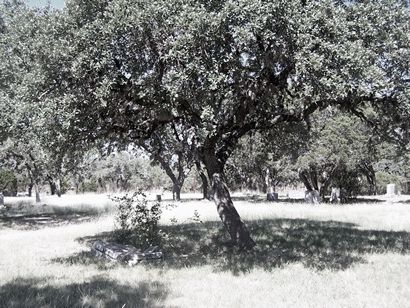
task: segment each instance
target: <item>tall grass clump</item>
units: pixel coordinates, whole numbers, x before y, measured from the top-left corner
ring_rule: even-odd
[[[161,231],[159,227],[159,221],[161,218],[162,212],[160,203],[158,202],[148,203],[146,196],[142,191],[138,191],[133,194],[120,197],[111,198],[117,205],[115,218],[117,230],[116,231],[116,239],[122,243],[128,243],[140,247],[148,247],[154,245],[159,245],[161,241]]]

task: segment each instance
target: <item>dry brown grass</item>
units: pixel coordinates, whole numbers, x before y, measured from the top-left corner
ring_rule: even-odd
[[[259,246],[253,252],[239,255],[222,244],[226,238],[212,203],[207,201],[190,201],[178,203],[177,207],[165,211],[162,223],[170,237],[164,245],[166,256],[164,261],[131,267],[103,262],[90,257],[88,243],[96,238],[109,238],[114,227],[111,204],[104,196],[68,197],[62,201],[51,198],[46,206],[28,207],[16,204],[6,218],[0,214],[0,307],[123,307],[205,307],[410,307],[410,203],[373,203],[339,206],[280,203],[276,204],[244,201],[236,201],[236,206],[248,225]],[[195,209],[199,212],[203,224],[191,221]],[[171,218],[177,218],[178,224],[171,224]]]

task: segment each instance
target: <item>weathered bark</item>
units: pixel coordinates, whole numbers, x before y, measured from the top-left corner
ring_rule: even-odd
[[[26,164],[28,175],[34,187],[35,191],[36,201],[37,203],[41,202],[39,188],[40,172],[38,167],[32,154],[30,152],[29,155],[32,163],[32,167],[29,163],[26,163]]]
[[[177,183],[173,183],[172,194],[173,192],[173,200],[176,201],[180,201],[181,199],[181,195],[180,197],[181,191],[181,186]]]
[[[205,174],[201,173],[203,174],[200,174],[200,175],[202,182],[203,199],[210,199],[208,188],[209,184],[208,185],[208,180]]]
[[[312,167],[314,168],[311,168],[310,172],[309,172],[311,180],[312,185],[314,189],[314,190],[319,191],[320,191],[319,183],[317,174],[316,169],[316,168]]]
[[[61,179],[58,179],[56,183],[56,193],[58,197],[61,197]]]
[[[199,175],[201,179],[202,183],[203,199],[210,199],[209,191],[208,189],[209,187],[208,178],[204,172],[204,171],[201,166],[200,162],[196,161],[195,164],[197,168]]]
[[[27,169],[27,173],[28,177],[30,180],[30,182],[27,187],[28,191],[28,196],[31,197],[32,197],[32,191],[34,183],[32,174],[30,166],[27,163],[26,165]]]
[[[37,182],[35,182],[34,185],[35,192],[36,202],[37,203],[41,202],[39,188],[39,186]]]
[[[331,178],[330,175],[326,178],[323,178],[319,181],[318,173],[315,167],[310,167],[306,170],[299,170],[299,177],[305,186],[306,190],[305,197],[305,201],[310,202],[309,200],[314,200],[314,204],[324,200],[324,199],[329,187]]]
[[[228,189],[225,183],[221,174],[215,173],[213,176],[213,196],[217,209],[219,215],[231,238],[233,244],[238,246],[241,250],[246,249],[252,249],[256,244],[250,236],[249,232],[234,206]]]
[[[18,182],[16,178],[15,177],[12,181],[11,188],[11,192],[10,192],[13,197],[17,196],[18,190]]]
[[[369,186],[369,194],[371,195],[375,195],[377,194],[376,177],[375,172],[372,166],[370,165],[367,169],[366,176]]]
[[[28,187],[28,196],[31,197],[32,197],[32,195],[33,183],[29,183],[27,189]]]
[[[309,191],[313,191],[312,185],[310,183],[306,175],[306,172],[303,170],[299,170],[299,176],[301,180],[305,186],[306,190]]]
[[[256,244],[251,237],[248,230],[234,206],[227,186],[223,177],[223,169],[227,158],[229,157],[223,149],[219,149],[222,153],[218,155],[215,150],[216,146],[215,139],[209,138],[206,141],[202,149],[201,158],[204,164],[208,174],[208,178],[212,180],[212,191],[213,199],[216,205],[219,216],[230,236],[233,244],[238,246],[241,250],[246,249],[251,250]]]
[[[56,193],[56,184],[53,180],[49,180],[50,191],[51,195],[55,195]]]
[[[376,179],[375,177],[373,178],[369,181],[369,194],[372,195],[377,195],[377,190]]]

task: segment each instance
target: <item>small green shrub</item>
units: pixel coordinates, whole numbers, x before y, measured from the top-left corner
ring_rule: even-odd
[[[159,222],[162,212],[161,207],[159,202],[149,204],[144,193],[139,191],[131,195],[126,195],[122,197],[116,197],[112,198],[117,204],[116,220],[117,226],[117,240],[123,243],[129,243],[141,248],[148,247],[152,245],[159,245],[161,241],[161,231],[159,227]]]

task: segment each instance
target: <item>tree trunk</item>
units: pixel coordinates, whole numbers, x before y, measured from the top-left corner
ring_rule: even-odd
[[[56,185],[56,193],[58,197],[61,197],[61,179],[58,179]]]
[[[217,209],[219,215],[231,238],[233,244],[238,246],[241,250],[246,249],[252,249],[256,244],[250,236],[249,232],[234,206],[228,189],[225,183],[221,174],[215,173],[213,176],[213,181],[212,185],[213,191],[213,196]]]
[[[306,175],[306,172],[303,170],[299,170],[299,176],[301,180],[305,186],[306,190],[309,191],[313,191],[312,185],[310,183]]]
[[[366,177],[367,177],[368,182],[369,186],[369,194],[372,195],[376,195],[377,193],[377,191],[376,178],[375,173],[373,169],[372,171],[368,173]]]
[[[367,192],[371,195],[377,195],[377,191],[376,178],[375,171],[372,164],[367,162],[363,162],[363,163],[359,165],[359,167],[361,171],[366,177],[369,187],[369,191]]]
[[[56,184],[53,180],[49,180],[50,191],[51,195],[55,195],[56,193]]]
[[[31,171],[29,165],[26,164],[27,168],[27,173],[29,180],[30,178],[30,184],[29,182],[27,189],[28,187],[28,196],[31,197],[32,197],[32,191],[34,183]]]
[[[28,197],[32,197],[32,195],[33,183],[29,183],[31,184],[28,184]]]
[[[207,199],[209,200],[210,198],[208,188],[208,180],[205,174],[202,174],[202,176],[200,175],[201,176],[202,184],[203,195],[203,199]]]
[[[201,166],[200,162],[197,162],[195,163],[200,177],[202,182],[203,199],[210,199],[208,188],[209,186],[208,179]]]
[[[34,184],[35,194],[36,199],[36,203],[40,203],[41,202],[39,188],[38,183],[35,182]]]
[[[181,186],[183,186],[176,183],[175,184],[174,182],[172,191],[173,195],[173,200],[176,201],[180,201],[181,199],[180,195],[181,191]]]
[[[11,196],[16,197],[18,192],[18,182],[16,178],[12,180],[11,187],[11,192],[10,190]]]
[[[311,166],[311,169],[309,173],[310,173],[310,177],[312,182],[312,187],[313,185],[314,190],[319,191],[318,178],[316,170],[316,168],[312,168]]]
[[[210,139],[205,142],[204,151],[201,155],[208,174],[208,178],[212,180],[212,191],[213,199],[216,205],[219,216],[230,236],[233,244],[238,246],[240,250],[247,249],[252,249],[256,244],[251,237],[247,228],[243,222],[234,206],[227,186],[223,178],[223,168],[226,162],[227,161],[220,157],[218,158],[215,154],[215,141]]]

